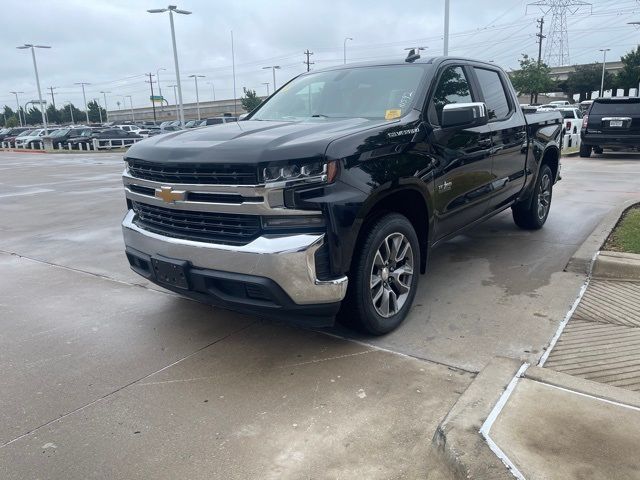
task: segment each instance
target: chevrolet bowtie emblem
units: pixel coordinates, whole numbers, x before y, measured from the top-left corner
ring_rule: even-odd
[[[175,191],[169,186],[161,186],[160,189],[155,189],[155,197],[161,199],[167,203],[173,203],[177,201],[181,201],[185,200],[185,191]]]

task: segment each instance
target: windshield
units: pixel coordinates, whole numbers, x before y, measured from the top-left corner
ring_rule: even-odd
[[[23,137],[29,135],[34,131],[32,130],[26,130],[17,135],[17,137]]]
[[[570,119],[574,118],[574,112],[572,111],[565,110],[561,110],[561,113],[564,119]]]
[[[631,101],[619,101],[603,102],[597,101],[593,103],[590,112],[591,114],[606,115],[633,115],[640,116],[640,101],[629,100]]]
[[[69,129],[60,129],[56,130],[49,135],[52,137],[60,137],[65,135],[71,130]]]
[[[250,119],[256,120],[297,121],[312,117],[325,118],[347,118],[392,119],[400,117],[409,111],[413,104],[419,84],[424,72],[423,67],[416,65],[393,65],[389,66],[363,67],[315,73],[296,78],[271,97]]]

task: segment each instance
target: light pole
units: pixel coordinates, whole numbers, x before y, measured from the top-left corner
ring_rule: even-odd
[[[640,26],[640,21],[635,21],[631,22],[628,22],[628,24],[636,26]],[[640,97],[640,80],[639,83],[636,94],[637,97]]]
[[[450,4],[450,0],[445,0],[444,24],[444,56],[448,56],[449,46],[449,16]]]
[[[262,82],[262,84],[266,86],[267,94],[267,98],[269,95],[269,84],[271,83],[267,82]]]
[[[353,38],[349,37],[345,37],[344,39],[343,46],[343,58],[344,62],[342,63],[346,64],[346,42],[349,40],[353,41]]]
[[[179,110],[176,91],[177,85],[170,85],[170,87],[172,87],[174,91],[174,96],[176,108],[176,120],[180,120],[179,114]]]
[[[93,100],[98,107],[99,115],[99,119],[101,126],[103,122],[102,114],[101,113],[101,109],[102,109],[97,98],[94,98]]]
[[[70,114],[71,120],[72,125],[75,124],[74,118],[73,115],[72,105],[71,102],[65,102],[65,105],[68,105],[69,107]]]
[[[609,48],[605,48],[603,49],[599,49],[599,51],[603,52],[603,62],[602,73],[601,82],[600,93],[600,97],[603,97],[604,93],[604,79],[605,75],[606,57],[606,52],[612,50]]]
[[[276,69],[280,69],[281,67],[277,65],[273,65],[275,66],[271,66],[261,67],[264,69],[272,69],[273,79],[273,88],[274,94],[277,89],[276,84],[276,78],[275,71]]]
[[[76,82],[75,85],[80,85],[82,86],[83,98],[85,106],[85,111],[87,123],[88,124],[90,123],[88,111],[88,106],[86,98],[85,89],[85,85],[91,85],[90,83],[82,82]]]
[[[124,97],[127,98],[129,98],[130,102],[130,110],[132,117],[132,122],[135,123],[135,119],[133,107],[132,100],[132,96],[130,95],[128,95]],[[126,107],[126,104],[125,105]]]
[[[109,121],[108,109],[106,95],[108,93],[112,93],[109,91],[100,91],[103,95],[105,107],[106,119],[108,123]]]
[[[169,12],[171,33],[175,67],[176,81],[178,91],[179,105],[179,117],[181,125],[184,126],[184,117],[183,100],[181,86],[177,51],[173,15],[174,13],[178,14],[189,15],[193,12],[177,9],[176,5],[169,5],[167,8],[146,10],[150,13],[160,13]]]
[[[195,82],[196,94],[197,114],[198,121],[199,120],[201,120],[200,109],[199,101],[198,82],[198,78],[206,78],[204,77],[206,76],[202,75],[193,74],[188,76],[191,78],[194,78]]]
[[[211,85],[212,91],[213,99],[214,103],[216,101],[215,90],[214,82],[206,82]]]
[[[18,97],[18,94],[25,93],[21,91],[11,91],[10,93],[14,94],[16,98],[17,107],[17,111],[20,125],[22,128],[23,124],[21,113],[21,109]]]
[[[159,96],[162,97],[162,93],[161,88],[159,73],[161,71],[166,71],[166,69],[162,67],[158,69],[157,68],[157,73],[156,75],[159,93]],[[162,114],[164,110],[164,103],[165,102],[161,101],[161,110]]]
[[[47,49],[51,48],[50,46],[27,44],[22,45],[15,48],[22,49],[26,49],[30,48],[31,50],[36,80],[39,99],[39,103],[40,107],[45,134],[47,134],[48,130],[43,100],[42,99],[41,89],[40,85],[38,72],[35,53],[35,48],[42,48]]]

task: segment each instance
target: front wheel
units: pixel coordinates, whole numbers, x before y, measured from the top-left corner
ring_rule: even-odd
[[[413,225],[405,216],[395,213],[389,213],[379,218],[370,225],[365,236],[356,248],[356,256],[349,285],[344,311],[342,316],[346,321],[365,333],[373,335],[382,335],[395,329],[406,318],[414,299],[418,283],[420,259],[419,241]]]
[[[553,173],[548,165],[542,164],[532,195],[527,201],[516,204],[512,208],[513,219],[517,226],[523,229],[532,230],[540,229],[546,221],[549,214],[552,199],[553,179]]]
[[[587,158],[591,156],[592,150],[592,146],[581,144],[580,146],[579,155],[580,157]]]

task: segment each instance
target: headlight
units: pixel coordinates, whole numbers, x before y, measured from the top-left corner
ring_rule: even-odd
[[[318,182],[327,183],[332,183],[337,175],[338,168],[336,160],[328,162],[317,162],[302,164],[297,164],[293,163],[282,166],[271,166],[263,169],[263,178],[265,183],[268,184],[279,182],[283,182],[288,185],[290,184]]]

